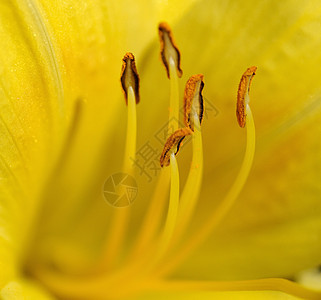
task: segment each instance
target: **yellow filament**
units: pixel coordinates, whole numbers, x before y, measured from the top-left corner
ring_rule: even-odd
[[[177,162],[174,152],[172,152],[170,158],[171,178],[170,197],[168,211],[166,220],[163,233],[161,239],[159,249],[159,259],[166,251],[171,241],[172,236],[176,225],[179,205],[179,174]]]
[[[157,272],[158,275],[170,272],[174,268],[188,257],[188,255],[208,237],[215,227],[222,221],[229,211],[235,202],[246,182],[251,168],[254,156],[255,148],[255,126],[250,107],[247,104],[247,141],[246,150],[243,162],[239,173],[231,188],[226,196],[218,208],[204,226],[200,228],[194,236],[189,239],[186,245],[183,246],[181,251],[176,255],[174,257],[169,263],[160,268]]]
[[[141,231],[137,239],[137,241],[129,259],[137,261],[141,256],[141,254],[151,241],[157,230],[161,222],[162,211],[163,211],[168,195],[168,189],[170,180],[169,168],[162,168],[158,180],[149,208],[144,221],[141,228]]]
[[[179,127],[179,89],[178,84],[177,67],[176,69],[175,61],[170,57],[169,61],[170,79],[170,99],[169,116],[169,120],[170,124],[173,128],[173,132],[177,130]]]
[[[180,234],[182,234],[190,219],[193,214],[200,192],[203,172],[203,148],[202,141],[201,128],[198,115],[194,112],[193,116],[194,132],[192,136],[193,142],[193,155],[192,162],[190,170],[180,201],[179,218],[177,230],[175,234],[175,240],[178,240]]]
[[[124,165],[123,170],[124,172],[132,174],[133,159],[134,160],[135,159],[136,149],[137,124],[136,117],[136,103],[135,94],[133,89],[130,85],[127,92],[128,98],[128,112],[127,133],[126,146],[125,150]]]
[[[215,212],[213,217],[211,217],[211,220],[206,227],[211,228],[206,230],[208,232],[212,231],[212,229],[222,221],[233,205],[238,197],[246,182],[252,166],[255,150],[255,127],[253,118],[251,110],[248,104],[247,107],[247,140],[246,151],[242,165],[239,173],[235,181],[227,195],[219,207]]]
[[[109,268],[117,263],[117,259],[119,259],[119,250],[125,238],[127,226],[128,226],[129,218],[130,207],[122,207],[120,208],[114,208],[113,214],[110,227],[110,234],[107,238],[104,248],[103,257],[99,264],[99,269],[105,269]],[[137,127],[136,122],[136,103],[135,94],[133,88],[130,86],[127,93],[128,97],[128,112],[127,133],[125,153],[124,159],[123,172],[127,174],[133,174],[133,160],[135,160]]]
[[[172,150],[170,157],[171,179],[170,193],[170,197],[167,214],[163,231],[160,237],[156,242],[157,249],[155,255],[148,261],[148,265],[144,267],[144,272],[140,273],[146,274],[154,268],[160,261],[168,249],[170,247],[177,222],[178,211],[179,207],[179,172],[176,157],[174,152]],[[156,245],[151,245],[147,251],[148,252],[155,251],[153,248]]]
[[[156,245],[152,242],[153,235],[156,231],[156,226],[143,230],[143,235],[140,239],[135,248],[134,254],[131,256],[130,263],[119,273],[128,274],[134,273],[138,271],[142,274],[148,274],[161,259],[168,249],[170,245],[176,225],[179,205],[179,172],[175,154],[172,151],[170,158],[171,182],[170,193],[170,197],[167,216],[161,237],[156,241]],[[148,219],[146,216],[145,224],[149,227],[148,221],[153,218],[151,212],[155,211],[156,216],[156,223],[158,219],[157,214],[161,213],[151,209]],[[163,173],[158,183],[159,189],[161,183],[167,183],[167,179],[168,173]],[[147,254],[141,257],[141,253],[145,253]],[[151,256],[147,255],[151,253],[156,253]],[[144,265],[144,269],[142,272],[142,263]],[[157,207],[156,202],[154,207]],[[162,202],[160,205],[163,206]]]

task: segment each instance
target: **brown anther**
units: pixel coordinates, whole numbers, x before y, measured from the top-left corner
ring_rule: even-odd
[[[165,166],[169,166],[170,162],[170,157],[173,150],[175,155],[177,154],[183,141],[185,137],[192,134],[192,131],[187,127],[183,128],[181,128],[175,131],[167,140],[164,146],[164,148],[160,158],[160,163],[161,167]]]
[[[187,128],[188,126],[194,132],[194,119],[192,114],[196,113],[198,115],[200,124],[202,123],[204,108],[204,104],[203,100],[202,91],[204,87],[204,83],[203,78],[205,77],[201,74],[197,74],[190,77],[186,84],[184,94],[184,122]]]
[[[257,67],[256,66],[252,66],[245,71],[241,78],[239,85],[237,96],[237,105],[236,114],[239,126],[242,128],[244,128],[246,124],[246,105],[249,103],[246,103],[246,96],[249,92],[251,83],[257,69]]]
[[[128,51],[123,58],[123,62],[121,72],[121,83],[125,98],[126,104],[127,106],[128,104],[128,90],[131,86],[134,91],[135,95],[136,104],[138,104],[140,100],[139,91],[139,76],[136,68],[135,59],[134,55]]]
[[[182,71],[180,67],[180,53],[175,42],[174,43],[173,35],[171,29],[167,23],[163,22],[161,23],[160,23],[158,28],[160,41],[160,50],[161,58],[166,69],[168,78],[170,78],[170,59],[172,59],[175,65],[177,70],[177,74],[179,78],[181,77],[183,72]]]

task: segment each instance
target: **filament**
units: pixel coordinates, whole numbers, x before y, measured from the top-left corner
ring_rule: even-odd
[[[174,152],[172,152],[170,158],[171,177],[170,196],[168,211],[166,220],[163,233],[161,239],[160,243],[158,256],[161,257],[166,251],[171,241],[176,224],[178,212],[179,204],[179,174],[177,162]]]
[[[201,187],[203,172],[203,150],[201,128],[198,115],[194,112],[193,116],[194,130],[194,134],[192,135],[193,149],[193,154],[192,161],[189,173],[180,201],[179,216],[178,225],[175,234],[175,240],[177,243],[177,240],[184,230],[188,224],[196,206],[200,191]]]
[[[148,245],[154,237],[161,222],[162,211],[163,211],[168,194],[168,190],[170,179],[169,168],[162,168],[160,172],[160,176],[157,183],[149,208],[144,221],[141,227],[141,230],[137,239],[136,243],[132,252],[129,260],[137,260],[143,251]]]
[[[109,235],[106,240],[105,244],[103,248],[103,256],[99,263],[99,269],[107,269],[111,267],[116,264],[119,257],[119,249],[121,249],[123,242],[125,238],[129,220],[130,207],[118,207],[113,209],[112,219],[111,221]],[[137,127],[136,122],[136,103],[135,94],[132,86],[129,86],[127,91],[128,99],[128,111],[127,132],[124,161],[123,172],[127,175],[133,174],[133,161],[135,160]]]
[[[237,177],[228,193],[218,208],[204,226],[200,228],[194,236],[189,239],[186,245],[183,246],[181,251],[171,260],[157,271],[157,275],[169,272],[187,258],[189,254],[203,242],[210,234],[213,230],[224,218],[230,210],[238,197],[247,180],[253,161],[255,149],[255,126],[250,107],[247,104],[247,139],[246,150],[243,162],[241,168]]]
[[[133,88],[130,86],[127,93],[128,97],[128,112],[127,133],[126,144],[125,148],[124,165],[123,170],[124,172],[132,174],[133,160],[135,160],[136,148],[137,125],[136,116],[136,103],[135,94]]]
[[[178,78],[176,68],[177,68],[173,59],[171,57],[169,60],[170,81],[170,97],[169,118],[169,126],[171,126],[174,132],[178,129],[179,125],[179,95]]]

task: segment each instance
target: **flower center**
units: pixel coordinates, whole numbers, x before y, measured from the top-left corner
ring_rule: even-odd
[[[158,180],[157,186],[143,225],[130,254],[125,258],[121,267],[116,269],[114,265],[119,258],[119,253],[124,244],[130,213],[130,208],[116,209],[113,213],[109,234],[106,239],[99,265],[92,274],[77,278],[60,273],[56,270],[46,269],[39,271],[36,276],[58,295],[65,298],[96,299],[109,299],[122,296],[133,296],[133,293],[143,290],[145,285],[150,282],[161,289],[171,284],[166,283],[166,276],[170,273],[180,264],[204,241],[217,225],[222,221],[237,199],[248,177],[252,165],[255,149],[255,127],[249,103],[249,91],[251,82],[256,71],[256,67],[248,68],[242,76],[237,95],[237,120],[241,128],[246,127],[247,133],[246,151],[240,171],[230,189],[210,219],[201,224],[197,234],[186,239],[182,239],[196,208],[201,188],[203,169],[203,146],[201,130],[204,108],[202,92],[204,87],[204,76],[200,74],[191,76],[186,84],[184,95],[184,127],[179,129],[179,96],[178,81],[182,74],[180,63],[180,53],[174,41],[170,27],[165,23],[161,23],[158,28],[161,48],[161,57],[170,81],[169,124],[174,127],[174,133],[168,137],[160,158],[160,164],[163,168]],[[139,78],[135,63],[135,59],[133,53],[125,53],[121,73],[121,83],[128,108],[127,133],[123,167],[125,173],[133,174],[133,163],[136,151],[136,105],[140,102],[139,87]],[[200,288],[209,287],[215,290],[242,290],[246,289],[259,290],[274,287],[275,290],[291,290],[295,288],[277,280],[263,280],[232,283],[193,283]],[[176,156],[185,138],[190,135],[192,137],[193,149],[193,155],[190,170],[184,187],[180,196],[180,188],[179,171]],[[162,203],[166,198],[170,180],[170,193],[165,220],[159,233],[157,225],[161,224]],[[171,286],[190,286],[190,282],[176,281]]]

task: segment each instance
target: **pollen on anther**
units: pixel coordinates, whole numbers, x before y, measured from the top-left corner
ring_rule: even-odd
[[[188,126],[194,132],[194,114],[197,114],[198,120],[201,125],[203,118],[204,107],[204,103],[202,93],[204,87],[204,83],[203,78],[205,77],[201,74],[197,74],[190,77],[186,84],[184,94],[184,122],[187,128]]]
[[[176,156],[178,153],[183,141],[185,137],[191,135],[192,131],[187,127],[183,128],[181,128],[175,131],[167,140],[164,146],[163,151],[160,158],[160,163],[161,167],[165,166],[169,166],[170,162],[170,156],[172,152],[172,150]]]
[[[140,100],[139,89],[139,77],[136,66],[135,59],[134,55],[129,52],[125,54],[123,58],[123,62],[121,72],[121,83],[125,98],[126,104],[127,106],[128,102],[128,88],[132,88],[135,94],[135,98],[136,104],[138,104]]]
[[[173,38],[173,35],[171,29],[167,23],[163,22],[161,24],[160,22],[158,29],[160,41],[160,52],[162,61],[166,69],[167,75],[169,79],[170,77],[170,65],[174,63],[177,73],[178,77],[181,77],[183,72],[182,71],[180,65],[180,52]]]
[[[252,66],[245,71],[241,78],[239,85],[237,96],[237,103],[236,114],[239,126],[243,128],[245,127],[246,123],[246,106],[248,105],[249,99],[249,92],[251,83],[257,69],[257,67],[256,66]]]

